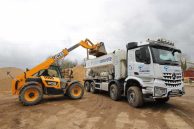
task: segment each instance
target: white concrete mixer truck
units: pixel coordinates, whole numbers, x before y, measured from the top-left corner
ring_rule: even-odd
[[[100,90],[109,92],[111,99],[115,100],[119,100],[121,96],[126,96],[130,106],[136,107],[140,107],[148,100],[156,101],[162,103],[164,103],[168,101],[170,97],[181,96],[184,94],[183,77],[179,59],[182,50],[175,48],[174,43],[162,39],[154,40],[148,40],[144,42],[131,42],[126,45],[126,50],[115,50],[114,52],[92,59],[88,59],[85,61],[86,75],[84,80],[84,84],[86,91],[90,92],[95,93]]]

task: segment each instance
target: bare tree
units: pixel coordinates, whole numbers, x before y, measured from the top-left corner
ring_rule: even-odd
[[[69,60],[63,60],[60,66],[61,66],[62,69],[67,68],[71,68],[75,67],[78,63],[77,60],[73,61]]]

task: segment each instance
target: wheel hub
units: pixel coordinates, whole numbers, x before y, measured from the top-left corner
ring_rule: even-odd
[[[89,85],[86,85],[86,89],[88,90],[89,89]]]
[[[94,85],[91,85],[91,89],[93,92],[94,88]]]
[[[130,91],[129,94],[129,98],[128,98],[130,102],[134,102],[135,98],[135,96],[134,92]]]
[[[35,101],[37,99],[39,95],[38,91],[35,89],[29,88],[31,89],[26,90],[24,94],[25,100],[31,102]]]
[[[34,93],[30,93],[29,96],[31,98],[35,97],[34,96]]]
[[[72,94],[75,96],[80,96],[82,91],[81,92],[81,88],[79,86],[75,86],[72,90]]]
[[[115,88],[111,88],[111,95],[114,96],[116,92]]]

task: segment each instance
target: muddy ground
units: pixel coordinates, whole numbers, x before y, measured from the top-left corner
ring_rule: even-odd
[[[95,95],[90,93],[86,93],[82,99],[78,100],[70,100],[62,96],[46,97],[42,103],[38,105],[29,107],[22,106],[20,102],[18,101],[17,96],[12,96],[10,92],[5,92],[7,91],[0,92],[0,129],[77,129],[81,128],[86,129],[112,129],[116,128],[121,129],[183,129],[190,129],[194,128],[194,87],[187,86],[186,89],[187,94],[183,97],[179,98],[173,98],[166,104],[146,103],[142,108],[138,109],[129,106],[127,102],[124,97],[121,101],[116,102],[111,100],[106,93],[100,93]]]

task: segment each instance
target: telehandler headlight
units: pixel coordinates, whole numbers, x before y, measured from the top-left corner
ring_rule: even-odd
[[[57,84],[57,82],[49,81],[47,81],[47,84],[52,86],[56,86]]]

